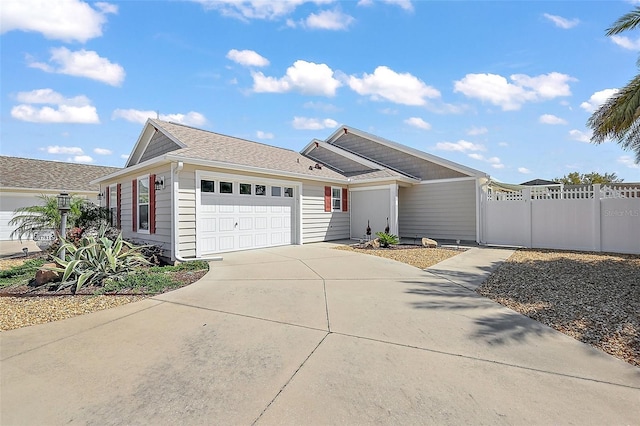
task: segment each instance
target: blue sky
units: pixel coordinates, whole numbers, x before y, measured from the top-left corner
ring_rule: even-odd
[[[590,144],[586,122],[592,110],[634,76],[640,47],[640,32],[607,39],[605,29],[635,5],[626,1],[553,1],[469,1],[447,2],[396,0],[333,1],[329,0],[251,1],[229,0],[91,2],[67,1],[4,0],[0,3],[1,53],[0,86],[1,155],[123,166],[146,120],[150,116],[300,151],[312,138],[325,139],[342,123],[483,171],[504,182],[517,183],[536,178],[552,179],[573,172],[615,172],[627,182],[640,182],[640,166],[633,163],[633,153],[620,149],[616,143]]]

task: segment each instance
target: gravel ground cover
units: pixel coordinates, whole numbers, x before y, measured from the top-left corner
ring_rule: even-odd
[[[518,250],[489,277],[479,289],[478,293],[574,338],[604,351],[635,366],[640,366],[640,256],[634,255],[590,253],[580,252],[563,252],[547,250]]]
[[[366,249],[349,246],[339,246],[335,248],[339,250],[355,251],[361,253],[387,258],[411,265],[421,269],[425,269],[460,253],[466,249],[458,249],[426,248],[418,246],[393,246],[389,248],[381,248],[377,249],[367,248]]]

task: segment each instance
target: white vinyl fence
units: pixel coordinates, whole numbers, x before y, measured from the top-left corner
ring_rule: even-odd
[[[640,254],[640,187],[630,187],[626,188],[594,185],[592,187],[558,190],[540,189],[532,187],[515,192],[492,191],[487,194],[484,203],[482,242],[488,244],[519,246],[533,248],[544,248]]]

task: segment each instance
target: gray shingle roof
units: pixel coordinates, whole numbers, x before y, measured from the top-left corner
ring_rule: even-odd
[[[25,188],[61,191],[98,191],[98,185],[89,185],[90,181],[120,170],[119,168],[102,166],[72,163],[4,156],[0,156],[0,188]]]
[[[170,155],[192,159],[207,160],[270,170],[305,175],[316,178],[320,177],[334,179],[347,180],[343,175],[327,167],[315,168],[316,162],[295,151],[224,135],[183,125],[157,120],[150,120],[153,125],[172,136],[187,147],[171,151]]]

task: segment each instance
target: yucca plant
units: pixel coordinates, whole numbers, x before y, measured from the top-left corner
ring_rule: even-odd
[[[137,270],[141,266],[150,264],[140,252],[141,248],[123,240],[121,232],[115,240],[108,239],[105,235],[104,227],[99,233],[98,237],[91,236],[83,237],[77,247],[73,243],[64,241],[59,249],[58,254],[64,249],[66,252],[65,259],[54,256],[54,260],[59,267],[49,269],[62,273],[62,279],[57,291],[70,287],[73,294],[85,285],[94,286],[101,286],[106,279],[118,280]]]

